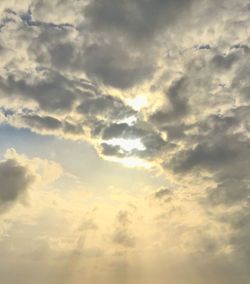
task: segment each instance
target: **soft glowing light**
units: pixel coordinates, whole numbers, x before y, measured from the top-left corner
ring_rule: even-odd
[[[120,123],[126,123],[130,126],[132,126],[136,123],[137,119],[137,117],[133,115],[134,116],[130,116],[118,121]]]
[[[124,166],[133,168],[137,167],[142,168],[150,168],[152,165],[148,162],[142,159],[137,158],[133,157],[128,157],[130,158],[126,158],[120,159],[120,164],[121,162]]]
[[[138,111],[147,106],[148,104],[148,100],[146,96],[140,95],[138,96],[137,96],[133,98],[128,100],[128,104],[135,110]]]
[[[135,157],[120,158],[116,157],[106,157],[106,159],[110,161],[119,163],[126,167],[131,168],[141,168],[148,169],[152,168],[152,164],[149,162],[139,158]]]
[[[105,142],[108,144],[114,146],[120,146],[122,150],[129,151],[135,150],[144,151],[146,149],[144,145],[143,144],[140,139],[129,139],[119,138],[115,138]]]

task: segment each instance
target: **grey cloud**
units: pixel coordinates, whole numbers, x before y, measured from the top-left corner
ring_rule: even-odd
[[[76,122],[77,123],[73,123],[66,121],[64,121],[63,124],[63,132],[70,134],[77,135],[83,135],[84,133],[84,129],[82,125]]]
[[[6,96],[6,93],[13,96],[17,98],[21,97],[25,100],[32,100],[38,103],[39,106],[44,110],[59,112],[63,110],[70,110],[76,97],[76,95],[69,80],[58,73],[50,70],[45,70],[44,74],[44,79],[33,82],[22,78],[20,79],[12,74],[9,74],[5,80],[5,78],[1,78],[0,88],[4,94],[1,96]],[[28,79],[33,79],[32,77]]]
[[[5,161],[0,162],[0,209],[3,210],[7,208],[15,202],[24,196],[32,182],[34,178],[30,173],[27,168],[21,165],[14,159],[10,159]]]
[[[246,53],[249,53],[250,51],[250,49],[248,45],[246,44],[242,44],[238,43],[240,44],[235,44],[231,46],[231,49],[244,49],[242,50]]]
[[[99,120],[101,116],[103,120],[102,127],[103,129],[108,126],[110,120],[117,121],[136,114],[132,108],[128,106],[120,99],[114,96],[102,94],[95,85],[88,81],[75,78],[69,78],[55,71],[46,69],[38,70],[36,75],[39,75],[39,79],[31,74],[27,75],[23,78],[22,74],[9,74],[1,79],[0,86],[1,91],[0,96],[5,99],[13,98],[19,101],[35,102],[40,108],[37,115],[37,106],[28,105],[26,110],[19,111],[19,114],[7,115],[8,121],[11,121],[11,116],[15,117],[21,120],[21,124],[32,128],[37,131],[42,130],[54,131],[55,134],[60,132],[79,135],[83,134],[83,125],[88,128],[91,128],[91,131],[94,136],[98,135],[98,128],[101,126]],[[61,117],[69,114],[69,113],[81,115],[77,121],[71,121]]]
[[[115,123],[105,128],[102,135],[103,139],[108,140],[106,139],[111,139],[117,137],[121,137],[124,132],[128,127],[129,129],[129,125],[125,123]]]
[[[61,122],[58,120],[52,117],[47,116],[43,117],[36,115],[25,115],[27,116],[22,116],[22,118],[26,124],[27,123],[30,127],[34,128],[32,127],[39,129],[46,129],[53,130],[57,129],[61,127]]]
[[[55,71],[47,69],[43,70],[36,70],[40,78],[36,77],[31,74],[27,75],[23,78],[22,74],[9,74],[1,79],[0,86],[1,91],[0,96],[5,99],[13,98],[19,101],[35,102],[40,108],[37,114],[33,115],[37,110],[36,105],[34,107],[27,105],[27,110],[23,110],[24,113],[15,116],[20,118],[25,125],[37,130],[42,129],[52,131],[61,130],[66,133],[79,134],[83,134],[83,125],[92,128],[93,135],[98,124],[98,116],[102,116],[104,120],[104,124],[108,124],[110,119],[117,121],[128,117],[137,113],[132,108],[128,106],[119,98],[109,95],[102,94],[95,85],[88,81],[75,78],[69,78]],[[59,118],[62,115],[67,115],[71,112],[82,116],[76,122],[65,119]],[[56,118],[55,114],[61,114]],[[43,111],[49,115],[42,114]]]
[[[86,47],[84,52],[83,59],[83,64],[86,71],[88,75],[92,78],[100,79],[104,84],[119,88],[124,89],[131,87],[141,82],[153,72],[153,66],[146,62],[143,56],[136,56],[120,46],[119,42],[110,44],[104,43],[91,45]]]
[[[166,31],[181,19],[182,22],[189,18],[192,4],[197,0],[179,0],[175,1],[171,0],[164,1],[160,0],[156,0],[123,1],[119,2],[112,0],[99,1],[93,0],[88,3],[84,9],[85,21],[81,30],[88,30],[95,43],[90,45],[86,45],[84,53],[84,66],[87,73],[91,78],[93,77],[107,85],[122,89],[127,89],[135,86],[147,79],[152,78],[157,67],[157,63],[155,59],[162,45],[161,40]]]
[[[208,192],[208,198],[210,203],[214,205],[225,204],[228,206],[233,205],[246,199],[250,194],[250,188],[248,180],[242,179],[244,180],[239,181],[239,180],[229,176],[223,180],[219,180],[220,183],[215,187],[217,188],[210,189]]]
[[[143,128],[136,124],[131,126],[126,123],[111,123],[113,124],[107,126],[103,128],[102,134],[102,138],[105,139],[119,138],[117,137],[131,139],[141,138],[145,136],[150,133],[150,130],[146,129]]]
[[[102,1],[92,0],[87,6],[85,10],[85,15],[93,31],[104,31],[117,33],[118,35],[128,37],[135,41],[149,40],[161,31],[163,28],[173,24],[182,16],[188,13],[192,1],[188,0],[187,1],[179,0],[169,0],[165,1],[161,0],[151,1],[142,0],[136,1],[124,1],[118,2],[114,0],[108,0]]]
[[[129,153],[125,152],[118,146],[113,146],[106,143],[101,144],[103,155],[113,155],[117,157],[137,156],[147,159],[165,160],[165,169],[172,169],[177,180],[181,183],[184,175],[198,183],[203,178],[199,175],[203,170],[210,172],[203,181],[210,180],[214,185],[209,188],[201,183],[200,190],[204,191],[203,209],[210,211],[209,220],[223,222],[230,226],[230,236],[223,232],[224,239],[217,244],[214,235],[202,240],[198,248],[206,262],[206,252],[211,250],[213,268],[204,264],[202,278],[207,283],[215,280],[204,276],[222,271],[218,279],[227,283],[249,283],[249,273],[242,276],[240,271],[245,271],[247,261],[246,255],[249,251],[249,227],[247,223],[249,208],[249,133],[250,129],[249,110],[249,48],[247,11],[242,10],[244,1],[206,1],[206,6],[202,0],[198,9],[191,16],[189,8],[194,1],[143,0],[135,1],[95,0],[84,3],[88,5],[84,12],[85,20],[81,20],[82,7],[76,14],[76,1],[34,1],[30,11],[21,14],[11,10],[5,12],[1,20],[1,45],[4,50],[12,50],[14,56],[2,69],[0,86],[2,98],[26,107],[26,102],[36,102],[36,107],[31,106],[28,113],[24,112],[20,116],[31,129],[46,129],[57,135],[59,131],[81,134],[82,126],[89,128],[93,138],[106,140],[114,138],[139,138],[145,147],[145,151],[134,150]],[[164,105],[148,119],[147,114],[142,118],[138,118],[139,123],[132,126],[119,121],[131,115],[140,116],[126,105],[124,101],[99,91],[95,85],[79,79],[86,74],[98,83],[123,89],[133,87],[149,78],[157,77],[160,66],[155,66],[158,58],[175,79],[178,73],[183,77],[173,82],[165,92]],[[130,231],[131,221],[127,213],[120,213],[116,220],[116,225],[112,240],[124,248],[134,246],[136,241]],[[3,204],[16,202],[26,190],[20,191],[16,190],[8,197],[11,201],[0,201]],[[157,199],[165,198],[171,193],[163,188],[154,194]],[[163,76],[157,90],[165,89],[171,79]],[[187,46],[203,42],[208,42],[195,47],[201,52],[189,52]],[[169,57],[159,58],[158,51],[169,50]],[[77,17],[82,24],[72,26],[66,23],[66,19],[75,22]],[[76,121],[63,119],[72,112],[72,116],[81,117]],[[223,255],[218,269],[215,253]],[[167,143],[162,139],[159,132],[167,132]],[[230,250],[225,257],[222,251],[226,244]],[[185,26],[186,16],[195,24]],[[14,110],[6,111],[5,115],[9,117]],[[218,208],[227,208],[220,215]],[[27,70],[34,65],[39,66],[34,70]],[[91,230],[93,224],[83,224]],[[73,11],[74,17],[66,16]],[[3,61],[7,57],[2,54]],[[12,282],[18,282],[16,277]],[[124,92],[124,99],[128,95]]]
[[[122,100],[113,96],[107,95],[99,95],[95,96],[90,96],[83,100],[81,104],[77,107],[77,111],[82,114],[92,116],[97,115],[101,115],[106,116],[106,118],[116,119],[117,120],[128,117],[136,112],[132,110],[132,109],[124,104]]]
[[[174,158],[173,162],[175,171],[179,172],[183,172],[190,171],[196,167],[207,168],[223,166],[224,163],[230,162],[235,159],[237,153],[233,150],[222,145],[212,145],[198,144],[195,148],[179,154],[177,159]]]
[[[23,123],[25,127],[29,127],[33,130],[39,132],[43,130],[48,131],[48,133],[55,134],[59,133],[58,134],[60,135],[61,130],[63,134],[82,135],[84,134],[83,126],[79,123],[72,123],[67,121],[63,119],[60,120],[54,117],[50,116],[43,116],[31,114],[27,114],[29,115],[22,115],[17,118]]]
[[[50,49],[50,56],[52,65],[56,67],[57,68],[63,68],[68,69],[66,68],[71,68],[72,64],[74,64],[75,49],[73,44],[69,42],[65,42],[67,43],[60,43],[54,46]]]
[[[160,134],[153,130],[149,124],[144,125],[144,124],[140,125],[140,121],[136,124],[131,126],[125,123],[114,123],[110,125],[98,125],[96,130],[96,134],[100,135],[103,140],[107,142],[102,144],[102,153],[105,155],[110,155],[112,156],[116,154],[119,156],[137,156],[143,158],[152,158],[159,154],[166,145],[166,141],[161,138]],[[130,151],[126,151],[117,146],[108,145],[108,141],[114,138],[131,139],[140,139],[140,141],[145,148],[146,149],[137,150],[135,149]]]
[[[141,152],[141,156],[148,157],[153,157],[159,155],[161,152],[167,145],[166,141],[164,141],[158,133],[152,131],[151,133],[150,130],[147,134],[141,137],[141,141],[144,146],[145,146],[146,150],[143,152]]]
[[[151,75],[154,69],[154,65],[145,52],[139,52],[126,46],[127,45],[114,39],[110,42],[102,39],[94,40],[88,40],[82,41],[86,31],[81,33],[73,27],[62,25],[49,25],[41,22],[37,25],[38,29],[34,29],[34,23],[26,28],[31,30],[29,41],[30,42],[28,50],[31,55],[38,63],[51,68],[51,67],[65,71],[82,72],[86,73],[90,79],[118,88],[125,89],[129,88],[141,82],[146,78]],[[74,33],[78,34],[79,42]],[[86,38],[90,37],[87,32]]]
[[[172,194],[172,190],[171,190],[167,188],[163,188],[159,189],[156,193],[155,191],[154,196],[156,199],[161,199]]]
[[[231,68],[236,61],[237,61],[238,57],[236,54],[232,53],[231,54],[225,55],[221,55],[219,54],[214,56],[212,60],[212,63],[217,67],[220,69],[222,69],[227,70]]]
[[[166,126],[160,129],[163,131],[167,133],[168,140],[170,140],[171,141],[184,139],[185,135],[184,131],[190,127],[183,124],[178,125],[174,124]]]
[[[186,90],[188,82],[188,79],[184,77],[181,78],[173,82],[169,88],[166,92],[166,99],[168,100],[169,104],[169,108],[164,108],[159,110],[152,114],[151,119],[154,123],[159,124],[166,124],[174,120],[180,119],[186,115],[188,115],[187,114],[189,110],[188,99],[186,96]]]
[[[195,49],[202,50],[207,50],[211,49],[211,46],[208,44],[200,44],[202,45],[197,45],[196,44]]]
[[[135,245],[135,241],[134,237],[133,237],[125,230],[118,230],[114,233],[112,241],[116,244],[126,247],[134,247]]]
[[[131,215],[127,210],[121,211],[123,210],[119,211],[116,218],[117,224],[117,228],[116,228],[112,238],[113,243],[129,248],[130,247],[134,247],[136,242],[136,240],[134,236],[130,233],[129,227],[131,223]]]
[[[58,28],[54,27],[40,26],[36,31],[37,35],[33,37],[28,48],[28,52],[35,61],[44,66],[64,72],[83,72],[83,65],[82,50],[85,48],[75,41],[74,31],[76,34],[76,31],[71,27],[64,27]]]
[[[120,146],[116,145],[111,145],[106,143],[102,143],[101,145],[102,151],[101,151],[103,155],[108,156],[122,157],[126,156],[125,151],[124,153],[124,149],[123,151]]]

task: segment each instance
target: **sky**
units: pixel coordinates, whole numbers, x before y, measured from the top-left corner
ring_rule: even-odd
[[[245,0],[22,0],[0,0],[0,254],[0,279],[3,284],[250,284],[250,28],[250,2]]]

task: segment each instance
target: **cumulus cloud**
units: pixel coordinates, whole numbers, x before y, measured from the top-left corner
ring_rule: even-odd
[[[1,161],[0,166],[0,205],[1,211],[11,205],[18,201],[22,200],[27,192],[33,181],[34,177],[25,166],[21,165],[17,160],[13,159],[9,159],[4,161]]]

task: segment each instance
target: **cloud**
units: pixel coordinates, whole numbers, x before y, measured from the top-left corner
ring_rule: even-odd
[[[112,239],[113,243],[126,247],[134,247],[135,243],[135,239],[131,236],[129,234],[126,230],[117,230],[114,234]]]
[[[116,44],[112,43],[113,44],[100,43],[87,46],[84,53],[83,62],[86,72],[91,78],[95,78],[99,79],[106,85],[122,89],[126,89],[142,82],[146,78],[153,73],[153,67],[140,55],[135,56],[134,54],[130,54],[126,49],[122,49],[118,42]]]
[[[167,188],[162,188],[158,190],[154,195],[155,198],[157,199],[161,199],[172,194],[172,190],[171,190]]]
[[[166,97],[169,103],[169,108],[168,106],[166,110],[160,110],[156,112],[151,116],[151,120],[155,123],[160,124],[166,124],[174,120],[180,119],[185,116],[188,112],[188,99],[185,95],[187,80],[187,79],[183,77],[173,82],[169,88],[166,92]]]
[[[170,0],[164,1],[159,0],[155,1],[147,1],[141,0],[136,2],[132,1],[122,2],[117,3],[116,1],[111,0],[107,0],[100,2],[94,0],[89,3],[85,9],[85,16],[91,28],[95,31],[105,31],[106,33],[113,32],[119,36],[128,37],[135,41],[146,40],[150,40],[165,28],[173,24],[186,14],[188,13],[190,6],[192,2],[179,0],[175,1]]]
[[[18,79],[16,75],[11,74],[7,75],[6,79],[2,78],[2,82],[0,86],[4,94],[8,93],[15,98],[21,97],[25,101],[31,100],[36,102],[41,109],[49,111],[56,110],[54,111],[70,110],[74,101],[75,95],[72,89],[70,91],[70,86],[69,81],[58,73],[51,70],[44,70],[41,75],[43,74],[43,79],[39,80],[39,79],[35,82],[31,82],[32,76],[30,78],[30,82],[25,79]]]
[[[30,172],[28,168],[19,163],[19,161],[15,159],[8,159],[0,162],[0,185],[1,183],[0,190],[0,211],[7,209],[9,206],[14,204],[15,202],[22,201],[33,182],[34,178],[33,174]]]
[[[131,220],[131,213],[126,210],[122,211],[119,211],[116,218],[117,226],[115,229],[115,230],[112,237],[112,242],[125,248],[132,248],[134,247],[136,242],[136,238],[133,235],[130,228]]]
[[[229,149],[224,146],[220,145],[214,145],[212,146],[199,144],[195,148],[190,150],[185,153],[179,153],[178,157],[182,160],[173,162],[174,169],[178,172],[182,172],[191,171],[194,167],[209,168],[218,167],[224,164],[233,160],[236,154],[234,151]],[[182,157],[183,154],[183,159]]]
[[[226,56],[220,55],[219,54],[213,57],[212,62],[217,68],[227,70],[231,68],[237,59],[237,55],[233,53],[227,55]]]

